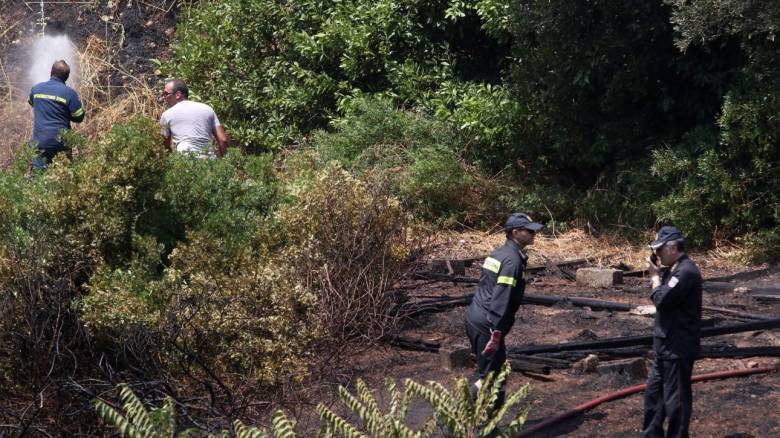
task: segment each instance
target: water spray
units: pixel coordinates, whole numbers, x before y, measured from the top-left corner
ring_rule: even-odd
[[[78,58],[76,48],[66,34],[58,35],[47,34],[46,30],[47,26],[46,5],[53,3],[63,3],[62,1],[41,0],[24,2],[26,6],[32,11],[34,6],[39,7],[37,25],[39,29],[38,35],[32,43],[29,51],[30,63],[27,80],[27,85],[31,86],[36,83],[49,80],[51,67],[54,62],[60,60],[65,60],[71,67],[70,81],[74,84],[78,82]],[[85,2],[75,2],[80,4]]]

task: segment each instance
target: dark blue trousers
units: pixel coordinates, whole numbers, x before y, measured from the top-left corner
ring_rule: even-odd
[[[692,397],[691,378],[695,359],[691,358],[667,360],[656,358],[653,363],[651,372],[647,382],[644,404],[644,418],[642,432],[642,437],[677,437],[684,438],[689,436],[689,425],[692,413]],[[667,432],[664,436],[663,423],[668,418]]]
[[[42,171],[46,170],[51,163],[54,157],[61,150],[57,149],[41,148],[36,148],[36,155],[32,162],[32,166],[34,170]]]

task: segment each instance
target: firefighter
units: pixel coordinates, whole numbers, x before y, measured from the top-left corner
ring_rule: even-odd
[[[527,261],[527,256],[524,252],[525,247],[533,243],[535,234],[543,225],[534,221],[525,213],[515,213],[508,218],[505,224],[506,242],[485,259],[482,269],[480,280],[472,301],[466,313],[466,331],[477,360],[475,380],[471,387],[472,395],[475,396],[488,372],[498,372],[506,359],[505,337],[511,329],[524,292],[525,285],[523,274]],[[504,391],[502,389],[497,405],[503,404]]]
[[[55,155],[64,149],[64,143],[61,136],[62,132],[71,128],[71,122],[81,123],[86,115],[77,92],[65,84],[70,74],[70,67],[63,59],[53,63],[50,80],[33,85],[30,92],[28,102],[33,108],[34,118],[33,134],[31,144],[37,151],[37,155],[33,161],[33,168],[44,171],[51,163]]]
[[[651,257],[648,264],[652,288],[651,299],[656,307],[653,346],[655,357],[645,393],[642,437],[664,437],[663,422],[668,417],[667,437],[688,437],[692,408],[692,397],[691,380],[694,362],[700,351],[700,329],[702,306],[702,278],[698,268],[685,252],[684,240],[681,231],[671,226],[663,226],[650,246],[656,257]]]

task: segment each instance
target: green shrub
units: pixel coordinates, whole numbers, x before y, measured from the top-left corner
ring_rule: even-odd
[[[226,254],[220,247],[225,243],[206,233],[194,233],[188,237],[188,243],[178,246],[171,255],[171,266],[166,270],[162,285],[160,320],[156,329],[168,347],[168,367],[175,372],[180,361],[193,363],[203,370],[214,372],[231,382],[250,381],[271,385],[304,376],[307,370],[309,346],[318,340],[318,326],[311,310],[319,298],[302,284],[300,270],[283,252],[270,253],[267,246],[276,243],[266,228],[257,230],[257,246],[248,245]]]
[[[397,320],[388,312],[395,300],[391,289],[402,273],[405,259],[409,251],[405,233],[407,217],[398,200],[391,196],[386,181],[354,177],[335,164],[328,164],[312,176],[289,175],[288,186],[290,199],[278,211],[278,221],[288,239],[286,247],[279,254],[279,263],[290,268],[290,275],[295,279],[297,287],[309,291],[316,299],[316,320],[330,341],[338,343],[356,336],[377,340],[393,332]]]
[[[131,123],[115,127],[101,143],[93,147],[89,154],[70,159],[66,154],[59,155],[46,173],[25,175],[32,155],[22,153],[10,171],[0,173],[0,204],[4,205],[0,229],[1,252],[0,263],[0,283],[4,289],[0,333],[3,355],[10,360],[1,364],[11,375],[23,369],[28,376],[22,381],[34,386],[39,379],[54,379],[69,372],[76,364],[74,359],[86,346],[78,317],[72,306],[74,300],[85,293],[84,286],[101,266],[122,265],[132,258],[133,229],[139,216],[151,205],[163,171],[162,147],[153,124],[146,120],[137,119]],[[29,365],[25,367],[14,367],[18,360]],[[63,355],[63,351],[71,351],[73,357]]]
[[[195,95],[212,104],[238,143],[255,150],[275,150],[299,139],[301,135],[324,127],[348,100],[367,94],[376,94],[393,99],[397,103],[431,108],[442,106],[432,101],[437,93],[442,100],[442,83],[449,83],[445,91],[460,94],[459,88],[467,86],[470,78],[495,82],[507,49],[506,35],[508,8],[493,1],[431,3],[418,0],[395,2],[390,0],[341,2],[305,0],[292,5],[266,0],[229,0],[217,2],[201,2],[183,11],[174,48],[175,56],[164,68],[170,75],[186,79]],[[479,113],[472,110],[470,120],[479,119]],[[479,123],[475,124],[495,127],[493,122]]]
[[[169,158],[169,169],[165,174],[162,186],[156,198],[165,206],[156,216],[150,217],[144,224],[157,233],[171,245],[183,239],[187,230],[207,233],[217,239],[223,239],[224,252],[249,244],[254,233],[273,208],[276,201],[277,188],[271,155],[246,156],[231,148],[222,160],[202,160],[174,155]]]
[[[351,102],[346,115],[334,121],[335,132],[317,132],[311,140],[322,162],[336,160],[359,175],[380,174],[386,176],[391,183],[393,193],[399,197],[406,208],[422,219],[472,224],[491,219],[499,212],[497,182],[465,163],[459,155],[466,145],[466,138],[447,123],[441,122],[419,113],[396,110],[389,101],[378,99],[359,99]]]

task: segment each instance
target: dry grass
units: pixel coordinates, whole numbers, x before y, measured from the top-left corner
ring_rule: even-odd
[[[592,236],[579,229],[562,233],[537,235],[535,242],[529,249],[529,263],[533,265],[541,265],[551,262],[583,258],[589,259],[592,264],[598,266],[608,266],[622,262],[634,269],[644,268],[649,251],[646,245],[633,243],[622,237],[612,235]],[[446,231],[435,233],[431,238],[428,257],[434,259],[453,259],[487,255],[506,240],[501,228],[486,232],[473,230],[462,232]],[[720,243],[710,250],[692,252],[691,256],[699,265],[706,276],[713,273],[735,272],[749,268],[740,262],[745,248],[732,244]],[[648,230],[641,235],[639,241],[651,242],[653,235],[652,230]]]
[[[92,141],[97,141],[116,124],[125,122],[138,115],[144,115],[151,118],[159,117],[162,107],[154,91],[145,80],[133,75],[118,65],[111,62],[109,54],[111,49],[104,41],[95,36],[90,36],[83,50],[79,52],[81,79],[77,89],[87,112],[85,120],[76,130]],[[111,85],[109,77],[119,73],[125,81],[124,87]]]
[[[73,129],[87,138],[90,143],[99,141],[113,126],[127,121],[141,114],[154,119],[158,118],[163,109],[154,91],[144,79],[133,75],[117,64],[111,62],[112,47],[99,37],[92,36],[87,41],[84,47],[78,51],[80,79],[75,87],[82,101],[87,114],[83,123],[74,125]],[[18,89],[18,79],[8,75],[0,59],[0,88],[3,92],[0,96],[0,118],[5,121],[0,126],[0,168],[5,168],[13,158],[17,150],[29,140],[32,129],[32,112],[28,104],[26,91]],[[111,77],[121,76],[124,85],[112,85]]]

